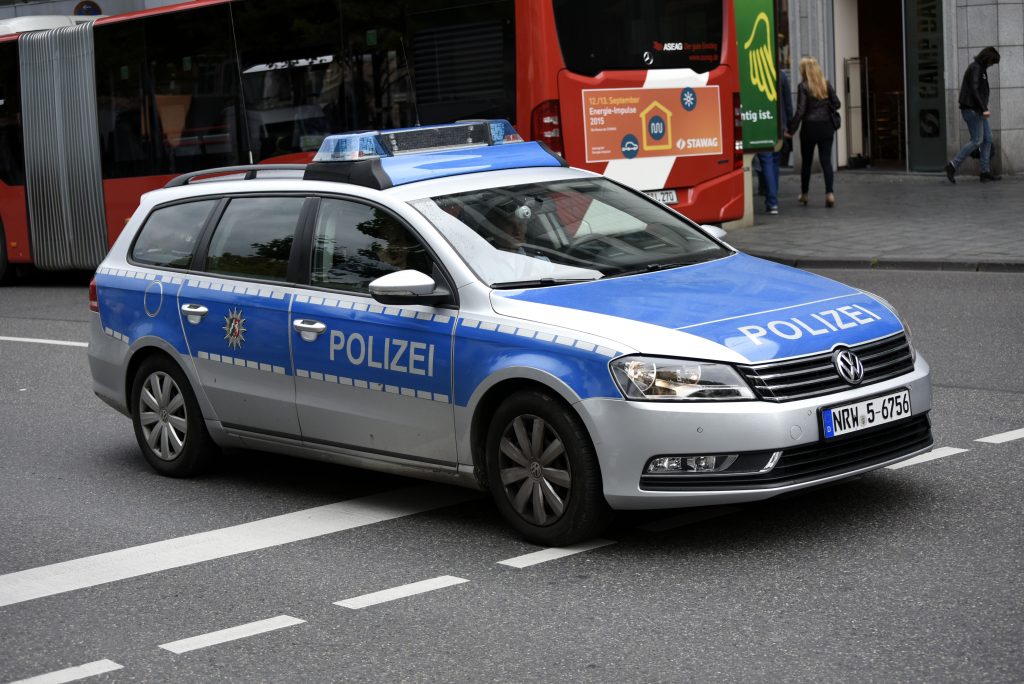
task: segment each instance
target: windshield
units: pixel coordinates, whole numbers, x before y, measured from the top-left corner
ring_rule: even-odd
[[[559,40],[566,67],[572,72],[589,76],[610,70],[689,68],[699,73],[711,71],[720,64],[723,35],[723,0],[617,0],[596,3],[589,0],[554,0],[554,12]]]
[[[721,258],[732,253],[673,212],[634,191],[623,188],[602,177],[501,187],[415,200],[410,204],[431,221],[483,281],[496,288],[531,287],[619,276],[681,266]]]

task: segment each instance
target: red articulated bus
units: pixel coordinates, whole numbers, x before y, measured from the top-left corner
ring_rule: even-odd
[[[698,222],[720,223],[743,215],[743,186],[738,126],[738,84],[732,0],[644,0],[596,3],[579,0],[379,0],[371,4],[329,0],[197,0],[78,25],[0,37],[0,269],[0,277],[9,264],[33,264],[42,270],[92,269],[98,264],[145,192],[186,171],[264,161],[308,161],[327,133],[439,123],[472,118],[509,118],[526,139],[542,140],[574,166],[590,169],[650,193]]]

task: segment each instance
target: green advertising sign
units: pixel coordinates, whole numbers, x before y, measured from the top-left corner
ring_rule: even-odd
[[[734,0],[740,91],[740,103],[744,151],[768,150],[775,147],[778,137],[778,116],[779,82],[774,24],[774,8],[772,0]]]

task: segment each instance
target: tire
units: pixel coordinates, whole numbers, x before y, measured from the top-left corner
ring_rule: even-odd
[[[191,477],[207,469],[219,451],[208,432],[194,393],[184,373],[179,366],[165,356],[152,356],[141,363],[132,383],[130,404],[135,435],[146,460],[158,473],[172,477]]]
[[[596,536],[606,528],[611,519],[611,510],[603,495],[602,479],[595,451],[586,429],[576,414],[554,397],[539,391],[526,390],[515,393],[501,404],[493,417],[486,440],[486,470],[489,489],[501,514],[527,541],[546,546],[565,546]]]

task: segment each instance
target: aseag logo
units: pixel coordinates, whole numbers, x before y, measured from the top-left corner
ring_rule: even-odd
[[[672,42],[664,43],[655,40],[653,43],[654,50],[660,52],[678,52],[683,51],[683,43],[679,42]]]

